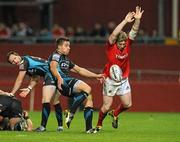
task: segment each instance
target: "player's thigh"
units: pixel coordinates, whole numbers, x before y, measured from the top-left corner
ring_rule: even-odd
[[[56,90],[55,93],[52,98],[51,101],[53,104],[54,105],[58,104],[59,102],[60,95],[61,95],[59,91]]]
[[[113,97],[112,96],[108,96],[104,95],[103,98],[103,105],[108,111],[111,106],[113,101]]]
[[[43,85],[42,93],[43,97],[42,98],[42,103],[49,103],[50,102],[52,97],[54,94],[56,90],[56,86],[52,85],[45,85],[44,87]]]
[[[90,93],[87,98],[88,99],[85,99],[84,103],[85,107],[93,107],[93,103],[92,96]]]
[[[75,93],[76,92],[82,92],[83,91],[89,94],[91,91],[91,87],[86,83],[82,81],[80,81],[76,82],[76,84],[74,86]]]
[[[123,95],[120,96],[121,102],[122,103],[124,107],[130,107],[132,104],[132,96],[130,91],[129,93],[127,93]]]

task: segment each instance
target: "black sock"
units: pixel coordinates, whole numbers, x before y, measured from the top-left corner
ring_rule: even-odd
[[[56,117],[58,124],[58,126],[62,126],[63,124],[62,111],[62,109],[60,103],[59,103],[55,105],[54,105]]]
[[[76,96],[74,98],[73,104],[72,104],[70,109],[70,113],[75,114],[75,113],[77,109],[83,102],[87,97],[89,95],[85,92],[79,92],[81,93],[76,93]]]
[[[41,126],[47,127],[46,126],[50,112],[50,103],[43,103],[42,106],[42,113]]]
[[[93,108],[91,107],[86,107],[84,110],[84,115],[86,127],[86,131],[89,131],[87,130],[92,129],[92,124],[93,112]]]

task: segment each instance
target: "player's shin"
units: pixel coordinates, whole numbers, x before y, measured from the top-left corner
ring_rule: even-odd
[[[107,112],[103,113],[101,109],[99,112],[98,122],[97,123],[97,127],[102,127],[102,124],[104,119],[107,115]]]
[[[122,104],[118,106],[114,111],[114,116],[116,117],[122,112],[127,110],[129,108],[125,108]]]
[[[42,125],[45,129],[46,127],[46,126],[50,112],[50,103],[43,103],[42,114],[41,127]]]
[[[92,130],[92,124],[93,112],[93,108],[91,107],[86,107],[84,110],[84,115],[86,127],[86,131],[90,130],[91,128]]]
[[[87,97],[89,95],[85,92],[79,92],[81,93],[76,93],[75,97],[74,98],[73,104],[71,105],[70,112],[71,114],[75,114],[75,113],[77,109],[83,102]]]
[[[63,126],[63,120],[62,113],[62,109],[60,103],[59,103],[55,105],[54,105],[56,117],[58,124],[58,126]]]

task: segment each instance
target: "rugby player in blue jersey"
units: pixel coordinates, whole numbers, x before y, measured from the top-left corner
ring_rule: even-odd
[[[71,77],[69,74],[70,71],[78,74],[82,76],[92,78],[103,79],[103,74],[97,74],[90,71],[84,68],[80,67],[71,61],[67,56],[69,54],[70,50],[70,42],[69,38],[65,37],[59,37],[56,41],[57,50],[51,54],[49,58],[50,69],[54,78],[57,82],[57,86],[60,91],[62,95],[73,98],[74,100],[69,112],[67,112],[65,122],[68,129],[76,111],[80,104],[82,104],[85,100],[84,116],[86,128],[86,133],[95,133],[95,131],[92,126],[93,110],[93,104],[91,92],[91,88],[88,84],[83,81],[76,78]]]
[[[34,130],[40,132],[46,131],[46,127],[48,119],[50,112],[50,102],[53,97],[54,97],[53,103],[55,110],[58,126],[57,131],[63,131],[63,129],[62,124],[63,126],[62,119],[62,111],[61,106],[59,102],[59,97],[56,93],[56,88],[54,80],[53,81],[51,77],[50,79],[48,74],[50,74],[49,66],[47,61],[41,58],[37,57],[30,56],[26,55],[27,56],[21,56],[17,53],[13,51],[12,51],[7,54],[7,59],[9,63],[19,66],[19,71],[18,75],[14,84],[14,86],[11,92],[13,95],[19,90],[26,75],[29,75],[31,78],[31,80],[28,87],[24,89],[23,90],[20,94],[20,96],[24,97],[31,92],[32,88],[36,85],[40,77],[42,77],[44,78],[44,82],[42,92],[42,113],[41,126]]]

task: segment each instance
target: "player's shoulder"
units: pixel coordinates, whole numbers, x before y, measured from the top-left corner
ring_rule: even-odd
[[[128,37],[126,41],[126,43],[128,43],[130,45],[135,41],[129,37]]]
[[[112,44],[108,41],[110,40],[107,40],[105,46],[107,49],[110,49],[116,45],[116,43],[112,43]]]
[[[50,60],[56,60],[57,61],[61,60],[62,56],[62,55],[57,52],[53,52],[50,56]]]

